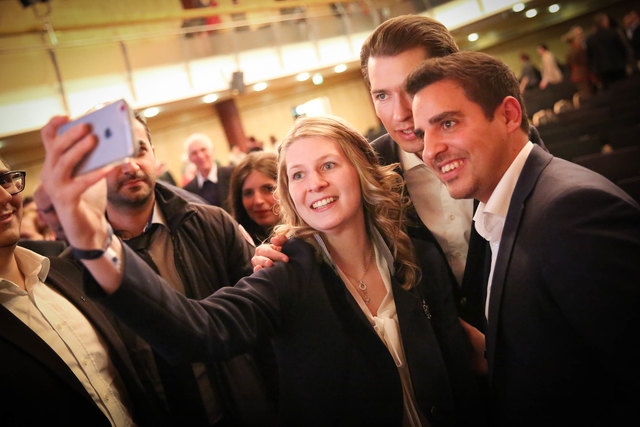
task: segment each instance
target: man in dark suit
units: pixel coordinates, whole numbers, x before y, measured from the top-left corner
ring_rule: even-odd
[[[494,425],[620,425],[639,416],[640,366],[637,362],[637,327],[640,322],[640,208],[630,196],[600,175],[574,164],[554,157],[532,144],[527,136],[529,126],[515,75],[506,65],[480,52],[460,52],[447,57],[428,60],[407,78],[407,90],[413,97],[413,110],[416,132],[424,141],[423,159],[445,185],[453,198],[474,198],[481,201],[473,218],[478,232],[490,242],[492,258],[486,311],[488,319],[486,336],[492,417]]]
[[[185,142],[185,147],[189,160],[196,166],[197,170],[195,178],[184,186],[184,189],[196,194],[205,199],[210,204],[221,207],[228,211],[227,200],[229,193],[230,179],[234,168],[231,166],[227,167],[219,166],[215,162],[213,145],[209,137],[203,134],[197,133],[191,135]]]
[[[153,406],[141,384],[124,344],[101,309],[85,297],[82,291],[82,272],[73,263],[57,258],[49,259],[17,245],[22,214],[22,198],[25,176],[23,172],[11,171],[0,159],[0,322],[0,376],[3,425],[97,425],[157,425],[163,418],[158,406]]]

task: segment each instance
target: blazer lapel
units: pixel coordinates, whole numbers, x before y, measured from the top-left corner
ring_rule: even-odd
[[[513,249],[525,206],[526,200],[534,189],[539,176],[553,157],[538,146],[534,146],[523,168],[513,193],[506,218],[492,279],[489,304],[488,323],[486,338],[486,343],[489,367],[494,366],[495,350],[498,322],[504,287]]]
[[[410,375],[416,400],[425,415],[431,409],[423,403],[437,401],[437,397],[442,391],[450,388],[448,381],[440,374],[446,370],[435,333],[428,318],[423,305],[423,299],[417,290],[408,291],[403,288],[392,278],[392,286],[406,363],[410,368]]]
[[[388,350],[361,309],[340,278],[333,270],[330,266],[323,262],[320,267],[323,281],[326,285],[327,293],[330,303],[333,307],[333,311],[340,320],[348,334],[358,346],[363,350],[363,354],[371,359],[375,366],[382,370],[395,369],[395,364]]]
[[[72,388],[89,400],[91,400],[91,398],[75,375],[53,349],[34,332],[8,310],[3,306],[0,305],[0,336],[20,348],[26,353],[47,367],[52,374],[57,376],[65,382]]]

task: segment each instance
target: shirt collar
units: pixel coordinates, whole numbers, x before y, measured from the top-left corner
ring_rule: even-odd
[[[199,189],[200,188],[201,188],[206,180],[208,180],[214,183],[218,183],[217,168],[217,164],[216,162],[212,162],[212,166],[210,171],[207,177],[203,177],[199,172],[196,173],[196,177]]]
[[[373,228],[372,239],[378,253],[382,255],[387,265],[391,277],[395,274],[394,260],[392,255],[384,240],[378,230]],[[336,271],[336,267],[331,257],[327,247],[319,232],[313,235],[321,250],[324,260]]]
[[[417,156],[413,153],[409,153],[399,148],[399,157],[401,166],[404,171],[407,171],[416,167],[426,166],[422,159]],[[428,167],[426,168],[431,170]]]
[[[25,277],[25,283],[28,289],[34,286],[35,280],[30,278],[37,278],[37,281],[41,282],[45,282],[50,268],[50,263],[49,259],[20,246],[16,246],[14,253],[18,267]],[[3,279],[0,282],[0,288],[6,288],[11,285],[16,286],[13,283]]]
[[[154,204],[154,208],[149,222],[145,228],[145,232],[148,229],[151,224],[160,224],[164,226],[166,226],[166,222],[157,201]]]
[[[503,225],[506,218],[513,192],[525,163],[533,147],[532,143],[528,141],[518,154],[502,177],[486,203],[480,202],[473,219],[474,219],[476,229],[482,237],[491,242],[499,240],[502,232],[501,224]]]

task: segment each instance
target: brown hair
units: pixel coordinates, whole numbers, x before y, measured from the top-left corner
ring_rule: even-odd
[[[278,149],[278,191],[283,224],[277,226],[275,232],[302,238],[306,238],[316,233],[299,215],[289,193],[286,159],[287,149],[299,139],[307,137],[323,137],[331,140],[339,146],[356,170],[359,178],[364,214],[368,230],[374,228],[378,230],[391,251],[396,262],[397,278],[405,288],[412,288],[418,281],[419,271],[408,235],[404,232],[405,212],[408,202],[402,195],[403,182],[401,176],[394,171],[395,165],[381,166],[373,149],[366,139],[344,120],[331,116],[316,116],[299,119],[284,139]]]
[[[262,227],[256,223],[250,218],[243,205],[242,188],[247,177],[254,171],[258,171],[274,180],[274,187],[277,180],[277,157],[275,153],[262,151],[248,153],[234,169],[230,181],[230,192],[228,198],[227,205],[230,206],[232,215],[252,236],[261,236],[265,233]],[[268,237],[267,234],[264,238]]]
[[[414,71],[407,77],[406,90],[412,96],[425,87],[442,80],[449,80],[461,85],[467,98],[481,107],[486,118],[493,121],[495,111],[507,95],[515,98],[521,106],[522,116],[520,127],[524,132],[528,133],[529,127],[525,106],[520,93],[518,80],[512,70],[504,63],[484,53],[464,51],[456,53],[445,57],[426,60]]]
[[[417,15],[402,15],[388,20],[378,26],[362,45],[360,56],[361,70],[366,83],[370,86],[368,71],[368,61],[370,57],[383,56],[394,56],[413,48],[422,47],[429,58],[446,56],[459,50],[454,38],[443,24],[429,17]]]

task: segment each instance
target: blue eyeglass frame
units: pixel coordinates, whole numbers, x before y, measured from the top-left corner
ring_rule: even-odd
[[[4,181],[7,175],[17,174],[17,178],[11,177],[11,182],[12,186],[16,187],[15,183],[18,179],[22,179],[22,187],[17,191],[12,192],[5,188],[5,189],[11,196],[18,194],[23,191],[26,186],[26,171],[18,170],[8,171],[0,173],[0,184],[4,189]]]

